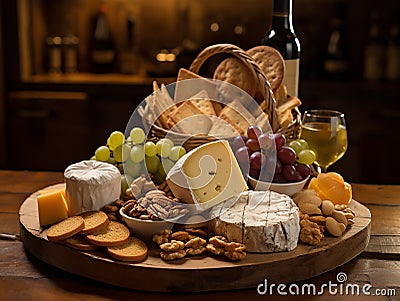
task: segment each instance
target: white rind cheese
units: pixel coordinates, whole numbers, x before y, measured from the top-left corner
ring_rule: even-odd
[[[289,196],[271,191],[249,191],[241,193],[237,201],[233,199],[220,204],[211,209],[212,226],[216,235],[221,235],[226,236],[228,240],[237,241],[246,245],[246,250],[250,252],[261,253],[285,251],[290,251],[296,248],[300,231],[299,220],[299,211],[297,206]]]
[[[69,213],[69,215],[75,215],[87,211],[100,209],[105,205],[111,203],[120,197],[121,189],[121,176],[119,170],[114,166],[110,164],[93,160],[86,160],[71,165],[67,167],[64,173],[64,177],[66,185],[66,196]]]

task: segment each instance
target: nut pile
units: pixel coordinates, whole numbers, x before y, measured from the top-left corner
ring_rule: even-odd
[[[187,255],[192,256],[201,255],[207,253],[211,253],[215,255],[223,255],[233,261],[245,259],[246,254],[245,249],[245,245],[237,242],[230,242],[223,236],[213,236],[207,240],[207,232],[201,229],[186,229],[183,231],[172,232],[171,230],[163,230],[153,236],[153,242],[159,245],[160,250],[160,256],[163,260],[168,261],[184,258]]]
[[[122,209],[125,214],[132,217],[145,220],[161,220],[175,218],[186,214],[190,211],[182,204],[178,198],[174,198],[165,182],[156,187],[153,182],[142,176],[133,181],[129,189],[127,189],[127,195],[131,198],[125,202]]]
[[[326,233],[336,237],[342,236],[346,229],[354,223],[353,221],[355,214],[347,205],[334,205],[331,201],[327,200],[322,201],[313,188],[296,193],[293,197],[294,202],[297,204],[300,210],[300,241],[307,244],[316,245],[323,239]]]

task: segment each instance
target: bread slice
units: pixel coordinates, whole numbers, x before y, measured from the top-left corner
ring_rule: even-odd
[[[75,235],[64,240],[64,244],[72,248],[83,251],[89,251],[94,250],[100,248],[99,246],[94,245],[90,243],[86,240],[86,237],[87,236],[78,234],[79,235]]]
[[[87,234],[92,233],[106,226],[107,226],[108,222],[109,222],[108,217],[106,213],[102,211],[89,211],[81,214],[84,220],[85,225],[83,229],[82,229],[80,233],[83,234]]]
[[[116,246],[121,245],[125,243],[129,240],[130,232],[128,228],[124,225],[118,222],[110,221],[105,229],[95,233],[87,235],[86,238],[90,243],[100,246],[108,247],[111,246]]]
[[[71,216],[58,223],[53,225],[49,228],[47,229],[46,234],[49,241],[60,241],[72,236],[80,232],[84,227],[84,219],[80,216]]]
[[[107,253],[112,257],[119,260],[124,261],[136,261],[136,262],[145,260],[147,256],[148,250],[147,246],[144,242],[139,239],[135,237],[130,237],[127,243],[119,246],[109,247],[106,248]]]
[[[238,131],[240,135],[244,135],[250,125],[254,125],[256,121],[254,116],[250,114],[244,106],[238,101],[234,100],[229,104],[222,109],[219,117],[229,123]]]
[[[181,68],[178,73],[177,82],[176,82],[174,98],[175,102],[179,102],[184,101],[190,98],[204,89],[208,94],[210,99],[217,99],[218,93],[217,84],[211,80],[205,78],[191,71],[184,68]],[[194,81],[184,81],[192,79]]]

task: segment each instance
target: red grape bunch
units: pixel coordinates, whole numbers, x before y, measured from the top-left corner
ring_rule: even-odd
[[[267,182],[283,183],[300,181],[306,178],[310,175],[310,165],[315,159],[315,153],[313,158],[313,154],[308,148],[307,142],[303,140],[292,140],[288,145],[284,135],[280,133],[263,132],[261,128],[257,126],[250,126],[247,130],[247,136],[236,136],[233,142],[233,150],[244,175],[248,175],[255,179]]]

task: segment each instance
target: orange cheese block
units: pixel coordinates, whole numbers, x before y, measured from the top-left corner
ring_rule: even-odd
[[[39,221],[41,226],[50,225],[65,219],[68,217],[68,209],[65,194],[65,188],[61,188],[59,189],[52,189],[47,192],[45,191],[41,191],[37,199],[39,215]]]

